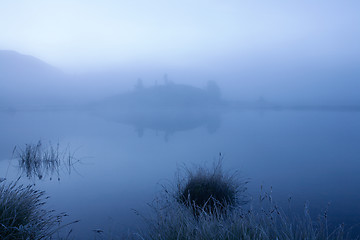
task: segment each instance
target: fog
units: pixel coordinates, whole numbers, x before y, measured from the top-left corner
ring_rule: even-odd
[[[12,182],[21,176],[20,182],[37,186],[51,196],[48,207],[60,212],[68,212],[70,220],[81,219],[73,228],[74,239],[86,239],[94,236],[92,230],[97,229],[118,233],[137,228],[138,219],[131,209],[148,212],[147,205],[159,191],[159,183],[171,182],[179,166],[210,163],[222,153],[224,169],[239,170],[243,178],[249,179],[248,191],[255,199],[261,186],[273,187],[275,197],[283,204],[292,195],[294,200],[294,211],[301,212],[304,202],[308,201],[315,216],[331,202],[331,225],[343,223],[350,227],[360,222],[359,196],[360,116],[360,2],[330,0],[289,2],[280,0],[270,1],[189,1],[147,1],[143,0],[127,1],[106,0],[102,1],[46,1],[5,0],[0,2],[0,177]],[[40,142],[43,149],[58,146],[61,151],[74,157],[74,162],[60,163],[55,166],[26,165],[19,161],[19,152]],[[359,227],[354,227],[355,235],[360,233]]]
[[[164,74],[174,83],[190,85],[203,88],[209,80],[217,82],[221,89],[223,98],[229,100],[251,102],[263,98],[270,102],[282,105],[360,105],[360,98],[358,92],[360,88],[360,84],[358,80],[360,73],[357,67],[357,59],[323,61],[311,59],[307,61],[303,59],[297,60],[286,58],[266,60],[261,59],[244,64],[235,60],[225,67],[223,63],[209,65],[209,69],[202,67],[160,67],[151,63],[147,66],[120,66],[116,69],[91,71],[79,73],[67,73],[36,58],[9,51],[1,51],[0,59],[1,63],[1,106],[14,105],[41,105],[64,105],[84,103],[133,90],[138,78],[142,79],[145,86],[150,86],[164,83]]]
[[[12,60],[11,66],[5,66],[3,62],[8,62],[6,54],[2,53],[2,74],[16,72],[19,76],[2,82],[2,89],[12,88],[7,93],[14,96],[16,91],[23,96],[22,90],[7,86],[13,84],[26,89],[28,84],[36,87],[44,95],[51,92],[49,88],[42,90],[49,81],[35,80],[39,78],[53,79],[51,84],[60,85],[64,88],[59,94],[77,95],[78,99],[109,95],[131,89],[132,85],[141,77],[147,86],[162,81],[163,75],[167,74],[174,82],[202,86],[209,80],[217,81],[221,87],[225,98],[250,101],[262,97],[270,101],[287,104],[360,104],[357,92],[359,85],[358,76],[360,30],[356,27],[360,21],[358,13],[359,3],[355,1],[340,2],[336,1],[303,1],[299,3],[287,3],[283,1],[251,3],[246,1],[214,1],[180,2],[158,1],[154,3],[142,0],[129,2],[108,0],[100,2],[92,1],[54,1],[50,3],[39,1],[2,1],[0,26],[2,30],[0,45],[3,50],[12,50],[22,54],[29,55],[49,65],[38,66],[29,73],[20,75],[17,69],[22,68],[24,72],[28,71],[35,63],[27,62],[19,56]],[[52,77],[39,75],[49,74],[49,68],[56,68],[67,74],[52,73]],[[22,96],[15,96],[20,103]],[[29,83],[28,78],[33,79],[33,84]]]

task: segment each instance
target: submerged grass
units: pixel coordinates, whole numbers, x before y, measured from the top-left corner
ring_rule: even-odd
[[[19,167],[23,172],[29,179],[37,178],[40,180],[49,175],[52,180],[52,176],[56,174],[59,181],[60,179],[60,168],[62,165],[66,167],[66,171],[70,174],[73,167],[80,160],[75,159],[74,154],[67,148],[61,152],[60,148],[60,144],[58,142],[55,146],[50,143],[46,145],[42,144],[39,140],[37,144],[26,144],[24,149],[18,146],[15,147],[13,152],[19,163]]]
[[[33,185],[24,186],[18,184],[18,181],[7,184],[4,180],[0,185],[0,239],[4,240],[19,239],[29,239],[33,240],[44,239],[49,239],[60,229],[68,225],[61,225],[63,217],[67,216],[66,213],[56,214],[51,210],[47,210],[43,207],[47,199],[44,194],[44,191],[35,190]]]

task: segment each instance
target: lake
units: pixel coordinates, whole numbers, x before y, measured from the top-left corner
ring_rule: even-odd
[[[35,183],[37,188],[44,190],[50,197],[47,207],[60,212],[66,211],[70,216],[65,222],[77,219],[81,221],[74,225],[73,237],[85,239],[94,236],[93,230],[99,229],[116,234],[129,228],[134,229],[141,223],[141,218],[134,213],[133,208],[145,214],[150,210],[147,205],[161,189],[161,184],[169,184],[174,181],[176,171],[184,165],[190,167],[194,164],[212,164],[222,152],[224,169],[229,171],[238,170],[243,179],[249,179],[248,193],[255,198],[258,196],[261,184],[266,190],[272,188],[274,200],[285,204],[291,195],[294,203],[294,209],[301,210],[305,201],[309,201],[311,212],[316,215],[322,212],[330,201],[329,212],[329,219],[335,223],[342,222],[351,225],[360,222],[360,111],[272,110],[227,110],[205,111],[184,113],[174,110],[169,113],[163,113],[148,111],[144,116],[142,112],[123,113],[116,116],[95,114],[84,111],[39,111],[5,112],[0,113],[0,177],[5,177],[9,180],[15,180],[22,174],[21,183]],[[40,180],[36,178],[28,179],[21,172],[16,159],[11,160],[12,152],[15,146],[24,148],[26,144],[35,144],[40,140],[44,143],[60,144],[63,148],[68,148],[80,162],[75,163],[71,171],[62,168],[58,176],[45,176]]]

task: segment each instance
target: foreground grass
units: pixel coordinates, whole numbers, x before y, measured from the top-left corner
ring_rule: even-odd
[[[176,180],[175,186],[163,186],[163,190],[150,205],[152,212],[150,216],[145,217],[139,214],[144,219],[145,227],[129,238],[134,239],[165,240],[274,240],[331,240],[360,239],[352,236],[346,231],[343,224],[329,228],[327,212],[321,213],[315,221],[311,218],[308,205],[306,203],[302,215],[297,215],[290,211],[285,212],[274,202],[271,194],[262,191],[257,201],[246,201],[246,182],[232,174],[225,174],[221,168],[221,161],[210,169],[200,167],[193,170],[187,169],[185,176]],[[204,200],[205,195],[208,199]]]
[[[151,214],[147,216],[137,213],[142,218],[144,225],[137,232],[133,231],[121,236],[105,233],[100,229],[94,231],[94,239],[188,240],[313,240],[333,240],[360,239],[350,235],[343,225],[329,227],[327,212],[320,214],[316,220],[311,219],[309,208],[306,204],[302,215],[296,215],[290,211],[286,212],[274,202],[271,194],[262,191],[257,201],[248,201],[246,194],[246,182],[234,174],[224,173],[220,161],[211,168],[199,167],[194,170],[186,169],[185,174],[179,175],[174,183],[164,187],[154,201],[150,204]],[[61,225],[62,219],[66,214],[54,215],[52,211],[45,210],[43,206],[47,200],[42,191],[35,190],[32,185],[24,186],[13,183],[7,184],[0,179],[0,239],[50,239],[64,226]],[[36,148],[28,152],[37,152]]]
[[[4,181],[0,185],[0,239],[4,240],[21,239],[29,239],[33,240],[46,239],[51,239],[58,231],[58,230],[67,225],[61,225],[62,220],[66,213],[56,214],[53,211],[47,210],[43,207],[47,199],[44,195],[45,192],[34,189],[33,185],[24,186],[20,185],[16,182],[10,183],[9,184]]]
[[[237,239],[272,240],[276,239],[301,240],[305,239],[312,240],[332,239],[336,240],[349,239],[359,239],[353,238],[344,230],[344,225],[340,225],[330,230],[327,223],[328,221],[327,216],[323,214],[315,221],[311,220],[307,205],[305,208],[304,214],[300,216],[296,216],[292,214],[287,214],[283,211],[273,202],[270,195],[266,195],[261,198],[261,205],[257,208],[250,207],[252,206],[231,208],[227,207],[218,211],[217,208],[210,213],[205,209],[198,209],[199,214],[194,216],[192,209],[185,205],[180,203],[170,194],[166,193],[151,204],[153,214],[149,217],[144,218],[147,228],[138,235],[138,239],[167,240],[233,240]]]

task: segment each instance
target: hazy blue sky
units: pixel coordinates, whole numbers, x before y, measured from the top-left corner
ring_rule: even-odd
[[[62,68],[70,68],[101,66],[113,64],[164,64],[172,66],[203,66],[216,65],[217,62],[225,64],[235,61],[250,62],[254,59],[265,57],[285,59],[292,58],[308,60],[351,59],[359,57],[360,27],[360,0],[319,0],[283,1],[279,0],[265,1],[215,0],[181,0],[177,1],[167,0],[96,0],[0,0],[0,49],[10,49],[35,56]]]

